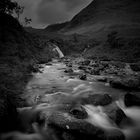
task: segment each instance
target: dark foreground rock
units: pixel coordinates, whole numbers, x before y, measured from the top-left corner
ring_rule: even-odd
[[[112,101],[112,99],[110,95],[106,94],[103,95],[99,94],[93,94],[95,95],[90,95],[86,98],[83,98],[82,100],[82,104],[91,104],[96,106],[101,105],[99,106],[104,106],[110,104]]]
[[[137,96],[129,93],[127,93],[124,98],[125,105],[128,107],[135,106],[140,106],[140,97]]]
[[[90,124],[91,123],[86,122],[83,120],[78,120],[72,117],[68,117],[69,115],[65,113],[62,113],[56,112],[50,117],[49,126],[50,126],[56,130],[60,132],[58,133],[63,135],[60,137],[63,138],[65,140],[94,140],[92,139],[101,140],[124,140],[125,138],[121,131],[117,130],[118,129],[111,130],[107,132],[109,133],[103,131],[102,129]],[[111,133],[109,132],[111,131]]]

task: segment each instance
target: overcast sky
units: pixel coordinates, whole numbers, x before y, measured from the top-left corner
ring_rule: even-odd
[[[23,6],[25,6],[24,12],[21,18],[26,17],[31,18],[32,20],[32,24],[30,25],[36,28],[40,28],[45,27],[49,24],[58,23],[63,22],[69,20],[82,9],[88,5],[92,0],[16,0]]]

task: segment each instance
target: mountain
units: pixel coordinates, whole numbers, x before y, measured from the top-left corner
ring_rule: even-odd
[[[90,4],[75,16],[72,19],[69,23],[59,30],[60,31],[66,34],[71,34],[75,33],[82,34],[91,34],[95,36],[96,37],[103,37],[101,36],[113,30],[117,30],[126,35],[129,35],[134,36],[132,35],[138,36],[136,35],[140,36],[140,1],[138,0],[93,0]]]
[[[69,50],[70,53],[75,53],[76,49],[79,53],[85,52],[86,57],[98,58],[100,57],[107,59],[113,60],[130,61],[128,62],[135,61],[140,61],[140,24],[140,0],[93,0],[89,5],[82,10],[76,15],[68,22],[60,24],[51,25],[46,28],[42,32],[43,35],[52,35],[52,38],[55,35],[54,39],[58,38],[58,37],[64,40],[60,42],[61,46],[66,50],[70,49]],[[68,35],[67,37],[71,36],[72,38],[65,41],[64,36]],[[82,40],[78,38],[81,34]]]
[[[51,32],[57,32],[57,31],[62,29],[66,26],[67,26],[69,22],[63,22],[65,23],[61,23],[49,25],[45,28],[46,31]]]

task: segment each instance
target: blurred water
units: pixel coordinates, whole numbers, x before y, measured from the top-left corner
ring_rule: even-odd
[[[101,128],[105,130],[106,131],[118,130],[124,133],[126,140],[139,140],[140,138],[140,108],[138,107],[133,107],[127,108],[124,104],[123,100],[121,99],[117,101],[116,102],[117,106],[124,111],[125,115],[130,119],[131,119],[131,124],[124,124],[124,126],[121,126],[121,128],[114,123],[112,121],[104,112],[102,107],[100,106],[87,105],[83,106],[87,112],[88,114],[88,118],[86,120],[87,122],[92,124],[93,125]]]

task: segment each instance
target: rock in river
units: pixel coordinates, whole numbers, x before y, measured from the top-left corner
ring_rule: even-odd
[[[124,98],[125,105],[128,107],[133,106],[140,106],[140,97],[137,96],[133,94],[127,93]]]
[[[90,95],[86,98],[83,98],[82,100],[82,104],[91,104],[97,106],[99,105],[104,106],[110,104],[112,101],[112,99],[110,95],[106,94],[103,95],[99,94],[93,94],[95,95]]]
[[[63,72],[68,73],[72,73],[73,71],[73,69],[72,68],[68,68]]]
[[[86,74],[81,74],[80,76],[79,74],[79,79],[84,80],[88,79],[87,78]]]
[[[133,76],[129,76],[120,78],[115,78],[111,80],[110,81],[110,85],[115,88],[117,88],[129,90],[136,90],[140,89],[140,81],[137,77]]]

